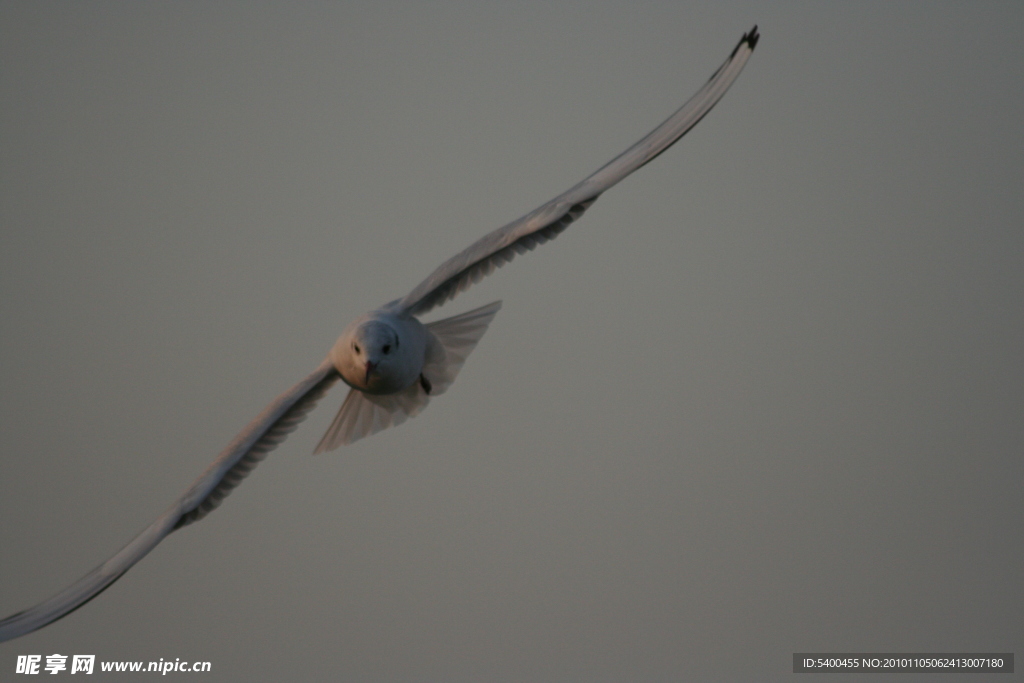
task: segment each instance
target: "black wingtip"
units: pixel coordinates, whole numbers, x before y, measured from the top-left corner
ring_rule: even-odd
[[[755,48],[760,37],[757,25],[755,25],[749,32],[745,34],[741,40],[741,44],[747,43],[752,51]]]
[[[748,45],[751,51],[754,49],[760,37],[757,26],[756,24],[749,32],[743,34],[742,38],[731,53],[730,58],[731,60],[735,56],[741,47]]]

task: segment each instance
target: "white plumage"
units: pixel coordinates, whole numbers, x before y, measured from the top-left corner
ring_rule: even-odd
[[[756,27],[744,35],[729,57],[698,92],[660,126],[583,181],[519,219],[488,234],[441,265],[406,296],[364,315],[347,327],[324,362],[308,376],[276,399],[226,447],[214,462],[164,514],[114,556],[54,597],[0,621],[0,642],[37,630],[78,608],[108,587],[174,530],[198,520],[213,510],[269,452],[286,438],[339,378],[352,388],[315,452],[324,452],[400,423],[424,410],[430,398],[447,390],[501,306],[500,301],[441,321],[423,324],[416,318],[451,299],[505,263],[557,236],[584,213],[602,193],[663,152],[701,120],[729,89],[751,55],[759,37]]]

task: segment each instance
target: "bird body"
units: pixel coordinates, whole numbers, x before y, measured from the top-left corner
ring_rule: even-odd
[[[411,315],[403,315],[389,306],[360,316],[345,329],[327,357],[334,370],[352,388],[314,453],[323,453],[400,423],[420,412],[432,397],[445,392],[501,307],[500,301],[462,314],[425,325]]]

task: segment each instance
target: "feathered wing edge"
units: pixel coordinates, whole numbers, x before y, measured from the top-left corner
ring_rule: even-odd
[[[0,643],[36,630],[70,613],[101,593],[153,549],[163,538],[176,529],[202,518],[216,507],[304,418],[339,377],[328,359],[314,372],[276,399],[240,433],[184,494],[159,518],[110,559],[100,565],[69,587],[45,601],[0,621]]]
[[[421,315],[453,298],[459,293],[514,258],[557,236],[574,221],[605,191],[662,153],[697,124],[717,103],[739,75],[759,40],[756,26],[743,36],[728,58],[697,93],[669,118],[645,137],[581,182],[528,214],[488,234],[443,264],[405,297],[390,304],[405,315]]]

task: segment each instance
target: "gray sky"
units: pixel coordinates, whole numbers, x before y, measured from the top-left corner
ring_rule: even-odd
[[[445,317],[501,297],[506,304],[450,391],[412,421],[328,456],[309,455],[345,394],[340,389],[207,520],[173,535],[99,598],[43,631],[0,646],[0,672],[12,672],[17,654],[95,654],[99,660],[210,660],[212,681],[294,680],[457,681],[789,680],[794,651],[1023,651],[1024,243],[1024,59],[1022,3],[366,3],[0,3],[0,617],[43,600],[110,556],[163,510],[267,402],[315,367],[349,319],[408,291],[445,258],[580,180],[663,120],[705,81],[754,22],[763,38],[733,90],[682,142],[609,192],[560,239],[512,263],[430,317]]]

